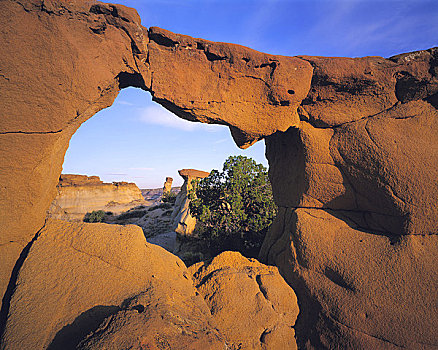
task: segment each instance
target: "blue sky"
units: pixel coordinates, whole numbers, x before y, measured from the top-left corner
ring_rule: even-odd
[[[143,26],[157,26],[179,33],[214,41],[238,43],[268,53],[291,56],[296,55],[345,56],[349,57],[376,56],[388,57],[395,54],[438,46],[438,1],[414,0],[403,1],[389,0],[372,1],[302,0],[291,1],[281,0],[221,0],[121,0],[114,2],[136,8],[141,17]],[[65,159],[63,172],[93,175],[99,175],[103,181],[128,181],[137,183],[141,189],[161,187],[166,176],[173,176],[175,186],[183,182],[176,170],[183,168],[195,168],[203,170],[220,169],[225,159],[230,155],[242,154],[253,158],[267,166],[263,140],[243,152],[235,146],[227,128],[188,122],[174,116],[152,101],[147,92],[132,88],[121,91],[113,106],[98,113],[82,125],[72,138]]]

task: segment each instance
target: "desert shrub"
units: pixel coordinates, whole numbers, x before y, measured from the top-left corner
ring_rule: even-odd
[[[148,211],[153,211],[157,209],[169,209],[173,206],[169,203],[162,203],[151,207],[149,207]]]
[[[206,243],[212,255],[227,250],[237,250],[247,256],[257,256],[265,235],[275,216],[277,209],[273,201],[272,192],[268,177],[267,170],[262,164],[257,164],[253,159],[242,156],[230,156],[224,163],[222,173],[214,169],[209,176],[194,184],[193,189],[190,194],[190,212],[198,220],[196,231]]]
[[[169,203],[174,204],[176,200],[176,196],[178,196],[173,192],[165,192],[164,194],[163,192],[162,201],[164,203]]]
[[[92,211],[91,213],[87,212],[84,217],[83,221],[86,222],[93,223],[98,222],[102,222],[105,216],[106,212],[102,210],[98,210],[96,211]]]
[[[139,218],[143,217],[146,213],[148,211],[144,210],[129,210],[129,211],[122,213],[121,214],[117,216],[117,220],[124,220],[132,218]]]

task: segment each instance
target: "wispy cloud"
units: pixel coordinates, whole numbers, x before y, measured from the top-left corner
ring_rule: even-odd
[[[122,100],[116,100],[115,103],[120,105],[133,106],[134,106],[134,104],[130,102]]]
[[[271,19],[274,13],[278,0],[267,0],[262,2],[261,2],[256,11],[251,14],[246,21],[245,30],[243,34],[243,42],[245,42],[245,46],[248,46],[254,48],[258,48],[259,44],[262,39],[262,34],[263,30],[266,25]]]
[[[191,122],[180,118],[163,108],[164,107],[156,106],[151,106],[140,109],[139,117],[138,120],[142,122],[147,124],[156,125],[173,128],[189,132],[199,130],[203,130],[207,131],[214,132],[218,130],[218,126],[214,125],[206,124],[195,122]]]
[[[229,141],[231,141],[231,139],[223,138],[224,139],[220,139],[214,142],[214,144],[219,144]]]
[[[127,169],[132,170],[148,171],[152,171],[156,169],[152,167],[131,167]]]
[[[129,174],[123,173],[105,173],[102,175],[117,176],[126,176]]]
[[[319,9],[314,16],[321,19],[316,21],[309,31],[302,36],[303,41],[318,43],[319,54],[323,55],[346,56],[383,55],[394,54],[404,50],[410,50],[420,48],[426,48],[418,40],[418,33],[422,31],[424,38],[433,37],[438,28],[438,12],[427,9],[431,2],[427,1],[416,1],[378,0],[374,1],[356,0],[345,1],[341,0],[335,0],[331,2],[321,1]]]

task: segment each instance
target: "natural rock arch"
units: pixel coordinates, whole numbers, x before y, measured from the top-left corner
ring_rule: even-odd
[[[44,225],[44,214],[55,195],[55,188],[69,140],[80,124],[102,109],[111,105],[119,90],[130,85],[150,91],[154,100],[179,116],[189,120],[228,125],[237,144],[244,148],[261,138],[266,139],[271,181],[280,213],[264,244],[262,258],[279,266],[284,276],[296,289],[300,300],[316,311],[310,325],[303,321],[297,337],[302,346],[307,340],[314,346],[367,348],[372,344],[379,347],[438,346],[434,329],[437,319],[437,239],[438,157],[437,134],[438,51],[433,49],[388,58],[372,57],[358,59],[272,56],[236,45],[211,42],[173,33],[157,28],[144,29],[135,10],[116,5],[96,4],[90,6],[86,1],[3,1],[3,38],[0,86],[2,93],[0,143],[1,165],[0,211],[2,219],[0,231],[0,291],[12,293],[14,280],[26,255],[26,246]]]

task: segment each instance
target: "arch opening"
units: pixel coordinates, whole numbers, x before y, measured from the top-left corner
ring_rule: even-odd
[[[48,211],[48,217],[70,221],[101,222],[120,225],[133,224],[141,227],[148,241],[159,245],[183,257],[186,249],[198,249],[200,245],[191,243],[182,248],[175,232],[178,212],[181,208],[175,208],[174,197],[163,203],[163,184],[168,177],[173,179],[172,192],[176,195],[185,184],[178,171],[182,169],[196,169],[209,172],[213,169],[221,170],[226,157],[241,155],[251,158],[266,167],[264,140],[245,150],[236,147],[227,127],[190,121],[178,117],[154,101],[150,94],[145,94],[141,76],[133,74],[120,74],[119,78],[121,90],[111,106],[97,113],[81,125],[72,137],[64,159],[62,174],[57,187],[57,194]],[[204,255],[197,254],[198,259]]]

